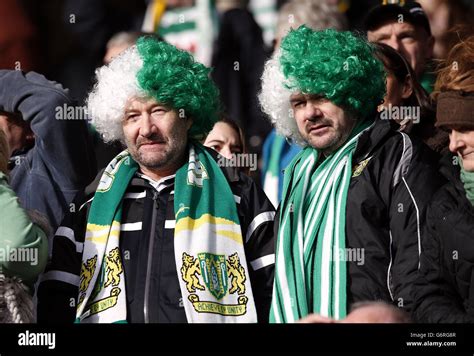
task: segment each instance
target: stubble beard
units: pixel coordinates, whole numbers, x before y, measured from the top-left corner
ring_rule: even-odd
[[[330,155],[332,153],[338,149],[345,144],[348,139],[350,135],[351,131],[343,132],[333,129],[333,126],[331,125],[332,132],[330,132],[331,137],[325,140],[327,142],[319,143],[314,140],[317,137],[311,136],[308,132],[306,139],[309,145],[321,152],[326,156]]]
[[[185,154],[187,144],[187,140],[180,138],[178,134],[174,134],[170,136],[165,147],[160,151],[155,153],[151,152],[144,152],[140,151],[140,147],[137,148],[135,144],[133,146],[127,141],[127,146],[132,157],[139,165],[151,170],[164,169],[180,162]]]

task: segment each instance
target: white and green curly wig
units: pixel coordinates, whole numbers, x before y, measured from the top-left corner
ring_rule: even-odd
[[[219,93],[217,88],[209,77],[210,69],[195,61],[192,55],[169,44],[151,37],[143,37],[138,40],[136,45],[126,50],[114,59],[111,63],[100,68],[96,71],[97,81],[87,100],[87,109],[93,125],[106,142],[115,141],[124,141],[122,125],[126,103],[131,98],[153,98],[159,103],[168,106],[177,111],[184,112],[185,116],[194,119],[188,134],[189,138],[200,139],[210,131],[218,118],[219,106]]]
[[[262,78],[262,88],[259,98],[262,109],[270,118],[278,133],[302,145],[306,145],[298,130],[296,122],[293,117],[290,102],[290,95],[299,91],[305,94],[320,94],[335,104],[351,112],[360,119],[365,119],[375,111],[377,106],[381,103],[385,94],[385,73],[383,65],[373,54],[374,49],[371,44],[349,32],[342,32],[330,29],[319,31],[315,31],[303,25],[295,30],[291,30],[282,42],[281,47],[266,64]]]

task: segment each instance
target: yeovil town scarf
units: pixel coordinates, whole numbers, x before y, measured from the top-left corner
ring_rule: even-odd
[[[175,258],[177,270],[186,315],[188,322],[217,322],[221,323],[256,322],[257,318],[244,250],[241,230],[234,198],[224,174],[206,150],[198,142],[190,145],[188,162],[176,172],[174,208],[176,219],[174,237]],[[117,156],[106,168],[94,197],[88,217],[81,270],[76,322],[93,323],[115,323],[126,322],[127,318],[124,271],[119,245],[122,200],[127,187],[139,167],[129,154],[127,150]]]
[[[318,165],[319,152],[313,148],[308,146],[296,156],[285,172],[283,198],[280,211],[280,225],[278,233],[275,278],[270,316],[270,322],[282,323],[295,321],[311,313],[316,313],[324,316],[340,319],[346,316],[346,264],[344,260],[345,242],[345,212],[348,188],[352,172],[352,156],[360,136],[370,123],[363,122],[357,124],[347,142]]]

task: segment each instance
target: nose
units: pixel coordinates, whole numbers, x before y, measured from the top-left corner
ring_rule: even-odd
[[[322,116],[322,112],[317,105],[313,103],[310,101],[308,101],[305,107],[305,119],[310,121]]]
[[[232,154],[233,154],[229,146],[230,145],[224,145],[220,151],[219,153],[223,156],[229,159],[232,159]]]
[[[457,130],[452,130],[450,134],[449,135],[450,142],[449,146],[449,150],[454,153],[456,153],[465,145],[462,134],[456,131]]]
[[[147,113],[142,113],[142,118],[140,124],[140,128],[139,132],[141,136],[145,137],[149,137],[155,133],[157,129],[152,120],[151,115]]]

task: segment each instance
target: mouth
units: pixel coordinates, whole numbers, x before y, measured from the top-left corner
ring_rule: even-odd
[[[150,142],[142,143],[138,145],[138,149],[142,148],[152,148],[157,147],[161,145],[165,145],[165,142],[161,141],[152,141]]]
[[[319,125],[315,125],[308,128],[308,133],[318,135],[323,133],[329,129],[330,125],[322,124],[317,124]]]
[[[469,153],[463,154],[461,154],[461,156],[463,159],[468,158],[472,158],[470,157],[474,156],[474,151]]]

